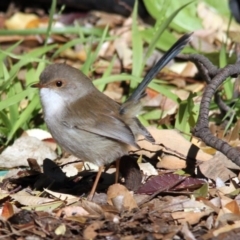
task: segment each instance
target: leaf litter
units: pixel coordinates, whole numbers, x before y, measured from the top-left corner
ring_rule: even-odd
[[[228,235],[235,237],[239,235],[240,217],[239,202],[239,167],[230,161],[222,154],[217,152],[194,139],[187,140],[183,134],[175,130],[158,129],[152,126],[150,130],[157,143],[153,145],[139,139],[140,151],[131,150],[131,155],[123,158],[120,168],[122,184],[114,184],[114,167],[110,167],[101,177],[97,192],[92,203],[84,198],[90,189],[95,177],[94,166],[89,165],[74,157],[57,159],[57,164],[53,161],[57,156],[50,156],[45,152],[56,150],[56,144],[40,132],[25,132],[31,137],[37,137],[39,142],[34,142],[35,150],[31,152],[30,142],[24,147],[25,155],[20,155],[21,148],[24,144],[24,137],[17,139],[14,144],[20,141],[20,147],[10,149],[6,159],[3,151],[1,155],[1,168],[12,169],[2,179],[0,193],[1,208],[0,233],[0,238],[7,239],[21,239],[32,236],[42,239],[56,239],[60,236],[64,239],[144,239],[148,237],[152,239],[216,239]],[[110,32],[111,36],[118,35],[117,39],[107,41],[101,47],[98,58],[94,64],[95,72],[95,77],[103,74],[110,65],[110,59],[116,51],[122,61],[116,58],[113,63],[112,73],[121,73],[121,66],[126,70],[131,70],[132,65],[131,26],[131,16],[127,19],[119,16],[96,12],[92,12],[88,17],[71,16],[85,25],[90,25],[104,28],[111,18]],[[170,85],[175,86],[173,91],[181,100],[186,100],[190,92],[197,92],[203,89],[204,84],[195,80],[196,68],[188,63],[183,66],[175,62],[168,70],[158,74],[158,78],[164,79]],[[222,41],[225,36],[225,20],[214,14],[204,4],[199,3],[197,11],[205,29],[198,30],[196,36],[202,39],[203,50],[207,52],[217,48],[213,43]],[[11,18],[5,20],[5,28],[10,29],[29,29],[48,25],[48,17],[16,12]],[[149,89],[147,98],[151,98],[146,105],[155,97],[158,97],[147,106],[163,111],[161,115],[168,124],[176,113],[179,105],[167,97],[164,104],[163,95]],[[0,42],[6,44],[23,39],[23,43],[12,53],[16,54],[21,51],[30,51],[44,42],[44,36],[16,36],[0,36]],[[86,48],[80,43],[71,48],[63,49],[60,54],[60,58],[64,58],[70,64],[78,68],[87,57]],[[121,83],[109,83],[105,89],[106,94],[119,102],[125,90]],[[58,49],[65,43],[75,38],[70,34],[53,34],[49,41],[59,44]],[[239,146],[238,136],[239,124],[236,124],[235,128],[223,137],[228,138],[232,145]],[[59,15],[59,19],[54,22],[56,27],[63,26],[69,24],[69,19],[67,15]],[[221,25],[211,26],[218,29],[217,35],[214,29],[209,29],[209,24],[205,24],[205,15]],[[147,68],[151,67],[155,61],[148,61]],[[42,144],[46,148],[40,153]],[[191,45],[196,48],[196,40]],[[231,30],[237,31],[239,26]],[[94,48],[94,41],[90,47]],[[219,128],[214,132],[221,132]],[[35,155],[40,154],[41,159]]]

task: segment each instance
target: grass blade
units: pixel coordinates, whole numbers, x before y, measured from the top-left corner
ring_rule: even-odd
[[[138,2],[139,1],[135,1],[135,3],[133,11],[132,33],[132,48],[133,54],[132,71],[132,75],[137,77],[141,76],[142,71],[143,67],[143,46],[142,37],[138,28],[137,18]],[[136,88],[137,85],[133,82],[131,80],[130,87],[132,88]]]

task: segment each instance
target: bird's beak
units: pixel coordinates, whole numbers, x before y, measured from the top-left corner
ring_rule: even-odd
[[[39,89],[43,88],[43,85],[39,83],[36,83],[30,86],[33,88],[39,88]]]

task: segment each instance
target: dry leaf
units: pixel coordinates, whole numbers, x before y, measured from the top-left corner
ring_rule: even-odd
[[[98,234],[97,230],[101,228],[103,226],[103,222],[97,221],[94,222],[85,228],[85,229],[83,233],[83,238],[86,239],[94,239],[96,238]]]
[[[170,66],[169,69],[170,70],[175,73],[181,74],[183,72],[187,65],[187,62],[182,62],[184,63],[175,63]]]
[[[89,211],[88,213],[83,207],[79,206],[69,206],[61,209],[60,210],[57,214],[58,217],[63,216],[65,218],[72,217],[85,216],[89,215]]]
[[[203,212],[175,212],[171,214],[173,218],[174,219],[181,223],[187,222],[191,225],[198,224],[202,217],[208,216],[208,215],[214,211],[209,209]]]
[[[206,181],[196,178],[195,178],[183,176],[177,174],[169,173],[165,173],[167,174],[157,175],[159,176],[154,176],[148,179],[148,181],[139,188],[137,192],[143,194],[152,194],[159,191],[179,190],[180,189],[194,189],[198,188],[207,182],[204,182]]]
[[[62,201],[50,201],[52,202],[41,204],[40,206],[39,204],[35,205],[31,205],[23,207],[21,208],[24,209],[32,211],[40,211],[51,212],[56,209],[57,209],[64,204]]]
[[[185,67],[181,73],[181,76],[186,77],[195,77],[195,76],[198,72],[198,70],[195,64],[191,62],[187,62],[186,66]]]
[[[38,21],[40,19],[34,14],[27,14],[19,12],[16,12],[12,17],[5,21],[5,25],[7,29],[12,30],[17,30],[24,29],[28,28],[32,26],[32,22],[34,21]]]
[[[69,194],[60,193],[52,191],[48,189],[44,189],[44,191],[53,196],[57,199],[60,200],[67,202],[67,204],[71,204],[75,202],[79,201],[79,197],[74,196]]]
[[[8,197],[8,196],[11,194],[6,191],[0,189],[0,200],[4,200],[3,199]]]
[[[58,235],[64,235],[66,232],[66,225],[64,224],[62,224],[58,226],[55,230],[55,234]]]
[[[161,158],[161,159],[157,164],[157,168],[162,168],[172,170],[181,169],[186,168],[186,161],[179,158],[175,156],[170,155],[166,155]]]
[[[198,5],[197,10],[198,15],[202,20],[202,24],[204,28],[205,29],[209,31],[214,32],[215,38],[221,42],[226,42],[227,35],[226,35],[229,30],[232,31],[238,31],[239,33],[240,29],[239,25],[234,22],[229,26],[229,20],[228,18],[221,15],[216,11],[205,3],[201,1]]]
[[[213,235],[216,237],[222,233],[225,233],[231,231],[235,229],[239,229],[240,227],[240,221],[235,221],[234,224],[228,225],[223,226],[218,228],[218,229],[213,231]]]
[[[112,28],[116,26],[117,25],[122,24],[125,19],[124,17],[118,14],[102,12],[96,11],[92,11],[91,13],[95,15],[99,20],[97,21],[96,26],[104,28],[107,26]]]
[[[226,209],[221,209],[219,212],[218,216],[216,220],[216,225],[218,225],[218,223],[225,224],[227,224],[229,222],[234,222],[240,220],[240,215],[238,214],[236,214],[226,211]]]
[[[235,164],[231,161],[226,158],[223,154],[218,152],[215,156],[214,156],[208,161],[206,161],[200,164],[199,167],[202,174],[206,177],[214,180],[215,181],[219,178],[225,182],[225,181],[236,176],[236,174],[227,168],[236,169],[240,169],[240,167]]]
[[[158,175],[158,171],[153,167],[153,165],[147,162],[148,163],[140,163],[138,164],[140,168],[140,169],[143,173],[145,176],[149,176]]]
[[[66,175],[68,177],[72,177],[77,175],[78,174],[78,170],[74,165],[70,164],[69,165],[65,165],[62,169],[62,170]]]
[[[176,130],[160,130],[154,127],[149,127],[147,128],[154,138],[156,142],[155,144],[149,143],[148,141],[144,140],[140,137],[141,141],[138,141],[138,145],[139,144],[141,148],[146,149],[153,152],[150,152],[142,150],[137,152],[139,154],[145,155],[151,158],[157,151],[162,150],[175,156],[179,156],[181,160],[182,159],[195,159],[199,161],[205,161],[210,159],[213,157],[210,155],[205,153],[200,149],[196,146],[191,143],[187,140]],[[160,146],[157,144],[163,144],[165,147]],[[136,150],[134,149],[132,148],[132,150]]]
[[[54,159],[58,158],[57,157],[56,153],[48,146],[43,142],[34,137],[26,136],[27,137],[22,137],[16,140],[13,145],[8,147],[4,150],[0,156],[0,166],[3,168],[10,168],[20,166],[28,166],[27,158],[31,158],[36,159],[39,165],[42,165],[45,158]]]
[[[126,187],[120,184],[114,184],[110,186],[107,192],[107,196],[108,200],[107,201],[110,205],[114,205],[117,209],[121,210],[126,209],[131,210],[138,207],[136,202],[133,197],[133,196],[128,190]],[[115,203],[116,205],[113,204]]]
[[[48,198],[39,197],[35,196],[29,196],[31,195],[25,196],[27,195],[14,194],[9,195],[15,200],[19,202],[20,204],[28,206],[29,205],[40,205],[44,203],[53,202],[53,200]]]
[[[123,67],[127,68],[128,66],[132,64],[132,51],[129,47],[126,42],[125,43],[122,39],[118,38],[120,39],[116,39],[114,43],[116,50],[119,56],[123,63]]]
[[[224,206],[225,208],[229,210],[233,213],[236,214],[240,214],[239,206],[238,205],[236,201],[234,200],[231,202],[230,202]]]
[[[225,195],[227,194],[231,194],[230,193],[235,191],[236,189],[234,185],[233,183],[232,185],[231,181],[229,186],[225,186],[217,187],[217,191],[218,190]]]
[[[12,216],[13,216],[14,212],[13,206],[12,203],[11,203],[7,201],[3,204],[1,215],[2,218],[6,220]]]
[[[193,234],[189,229],[188,225],[185,221],[185,223],[183,223],[183,228],[182,226],[181,232],[183,233],[184,239],[196,240],[196,239]]]
[[[84,209],[88,212],[89,212],[89,214],[100,216],[103,216],[104,214],[103,210],[100,205],[96,204],[96,203],[85,200],[82,200],[81,204]]]

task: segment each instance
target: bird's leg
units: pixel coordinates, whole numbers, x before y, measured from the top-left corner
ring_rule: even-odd
[[[91,201],[95,193],[99,180],[103,170],[104,166],[100,166],[97,174],[93,185],[91,190],[90,194],[89,194],[87,199],[90,201]]]
[[[120,163],[120,159],[117,159],[116,162],[116,168],[115,179],[115,183],[118,183],[119,177],[119,171]]]

